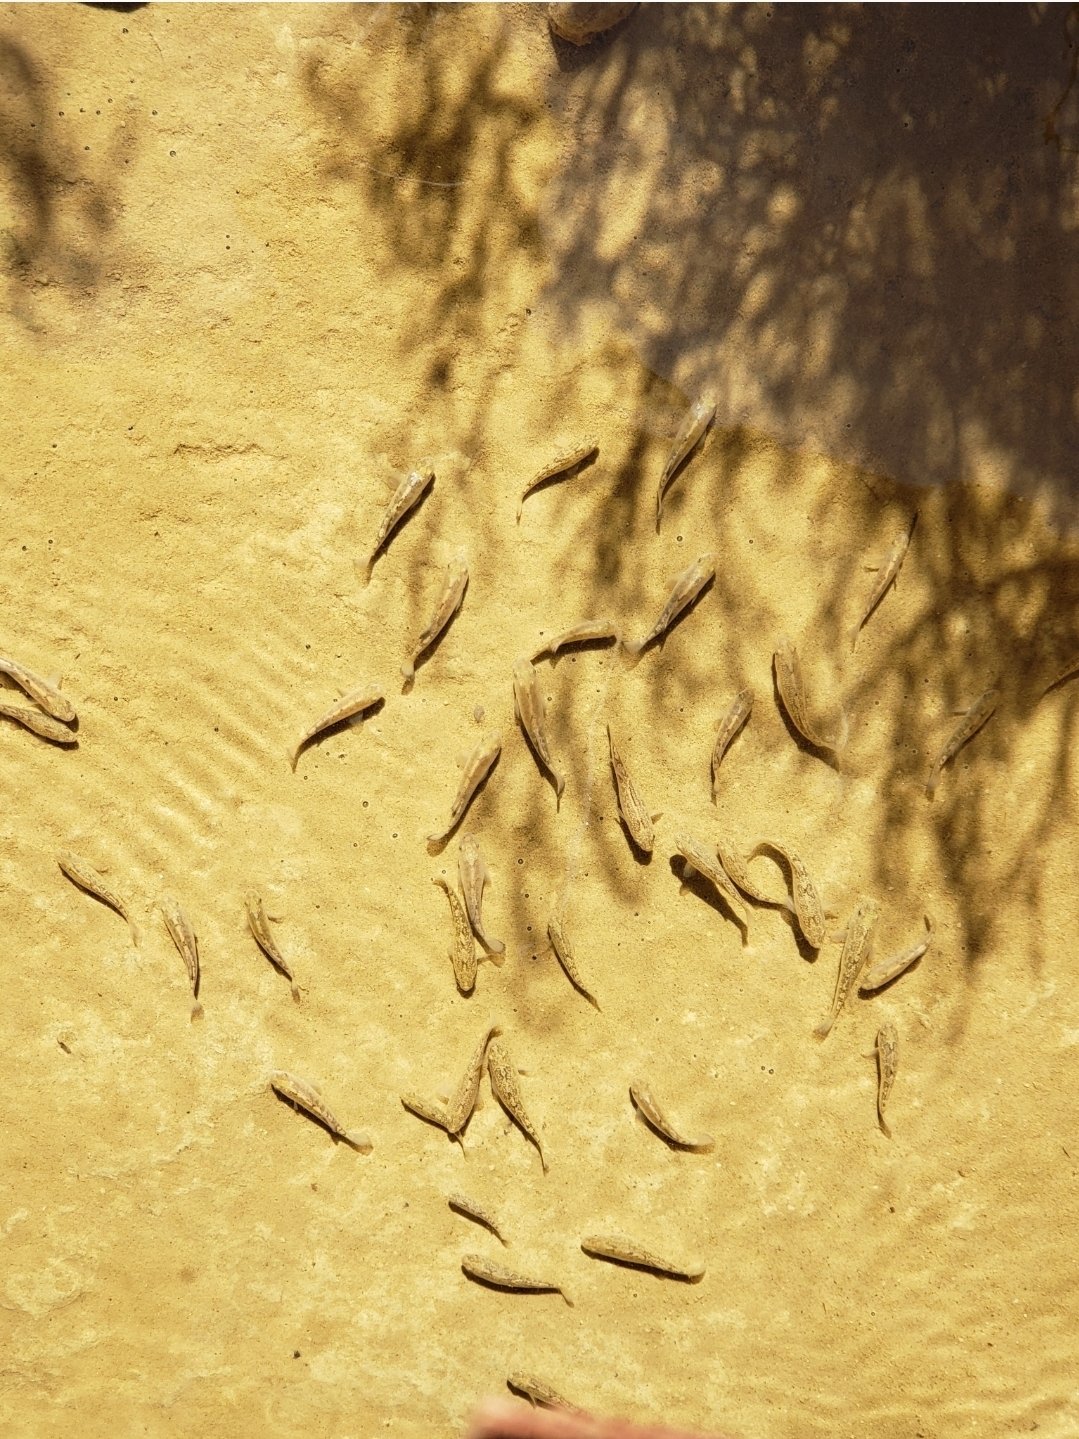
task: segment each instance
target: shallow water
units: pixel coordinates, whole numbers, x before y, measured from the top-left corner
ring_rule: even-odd
[[[476,1402],[524,1369],[581,1405],[746,1437],[1067,1435],[1074,1405],[1077,1000],[1073,979],[1077,681],[1039,694],[1078,647],[1079,556],[1074,533],[1075,128],[1063,11],[983,13],[976,42],[929,10],[917,31],[903,12],[645,9],[587,54],[552,45],[539,13],[522,7],[254,7],[222,13],[181,7],[2,10],[7,227],[1,652],[62,681],[79,714],[79,748],[66,752],[3,720],[0,732],[0,916],[8,941],[4,1082],[0,1417],[10,1432],[84,1431],[458,1434]],[[746,940],[712,888],[671,861],[680,834],[741,848],[776,839],[804,857],[838,931],[863,893],[880,900],[877,957],[933,933],[926,957],[878,995],[852,998],[823,1043],[811,1033],[831,1004],[841,945],[807,951],[782,910],[750,905]],[[552,757],[567,779],[560,805],[513,715],[512,662],[579,621],[612,615],[631,641],[649,631],[678,573],[714,549],[716,580],[638,665],[604,645],[539,662]],[[457,835],[433,857],[424,842],[447,823],[463,757],[497,728],[503,751],[465,818],[491,870],[483,917],[508,950],[464,998],[454,986],[449,908],[433,877],[457,878]],[[483,1085],[462,1149],[401,1106],[402,1093],[445,1098],[490,1022],[499,1023],[550,1170]],[[772,653],[784,633],[798,646],[810,704],[851,727],[838,768],[800,744],[773,690]],[[580,1238],[615,1231],[706,1272],[694,1285],[587,1258]],[[706,387],[718,396],[716,423],[668,491],[658,535],[654,496],[679,419]],[[400,675],[461,547],[471,574],[463,605],[403,695]],[[371,1135],[372,1153],[357,1154],[272,1095],[277,1068],[315,1082],[342,1127]],[[399,478],[430,455],[437,480],[362,581],[357,575]],[[651,862],[632,850],[616,813],[606,724],[657,828]],[[175,893],[200,937],[202,1022],[154,901]],[[561,1283],[573,1300],[479,1288],[459,1269],[467,1252]],[[59,873],[61,848],[83,856],[131,903],[143,940]],[[385,706],[288,757],[302,732],[345,691],[382,685]],[[628,1089],[645,1080],[683,1131],[714,1136],[711,1152],[674,1151],[636,1117]],[[929,769],[969,704],[996,682],[1002,703],[925,798]],[[245,928],[244,894],[258,888],[303,995],[298,1006]],[[918,523],[899,577],[850,648],[878,564],[917,508]],[[874,1036],[887,1019],[900,1034],[888,1140],[877,1125]],[[596,463],[516,504],[553,456],[595,434]],[[710,787],[715,724],[747,685],[756,704]],[[572,988],[545,938],[557,911],[599,1010]],[[497,1214],[508,1248],[448,1208],[461,1190]]]

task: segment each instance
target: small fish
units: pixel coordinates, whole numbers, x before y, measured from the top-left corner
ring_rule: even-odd
[[[879,916],[879,903],[871,897],[861,897],[846,927],[831,1012],[814,1028],[814,1034],[822,1040],[829,1034],[870,952],[872,930]]]
[[[60,851],[57,857],[58,864],[65,876],[80,888],[105,904],[119,914],[128,924],[133,941],[138,947],[139,941],[138,931],[124,903],[95,869],[70,851]]]
[[[865,970],[860,979],[859,988],[862,993],[871,992],[881,988],[900,975],[927,952],[931,941],[931,923],[929,916],[925,916],[926,935],[922,940],[904,950],[879,960]]]
[[[886,1103],[892,1089],[897,1069],[898,1055],[898,1036],[896,1026],[890,1021],[882,1025],[876,1036],[875,1051],[878,1063],[878,1078],[877,1109],[879,1124],[885,1136],[892,1138],[891,1130],[886,1121],[884,1114]]]
[[[61,693],[57,685],[35,674],[15,660],[0,656],[0,673],[8,675],[45,713],[54,719],[69,724],[74,723],[77,717],[75,709],[69,699]]]
[[[363,685],[344,695],[313,724],[307,729],[291,753],[290,762],[294,773],[300,753],[309,742],[324,731],[373,707],[383,701],[384,695],[382,691],[370,685]]]
[[[504,1047],[496,1038],[490,1043],[487,1053],[488,1070],[493,1094],[538,1150],[543,1171],[547,1172],[548,1168],[539,1134],[528,1117],[518,1083],[516,1072]]]
[[[745,688],[737,694],[730,708],[720,722],[711,756],[712,790],[712,800],[716,802],[719,767],[728,749],[736,736],[750,716],[754,701],[754,695],[751,689]]]
[[[804,681],[796,648],[787,636],[783,636],[778,643],[774,656],[776,683],[784,708],[794,727],[811,747],[839,756],[845,740],[845,716],[841,724],[841,734],[834,739],[825,738],[810,717]]]
[[[414,679],[416,664],[439,637],[455,615],[463,600],[469,577],[463,551],[455,557],[447,567],[443,589],[431,619],[421,635],[412,656],[401,668],[401,673],[410,687]]]
[[[633,1103],[648,1125],[670,1144],[678,1148],[699,1152],[710,1152],[714,1147],[714,1138],[710,1135],[704,1134],[695,1138],[686,1137],[672,1125],[659,1105],[648,1085],[638,1081],[630,1086],[630,1095]]]
[[[584,1415],[585,1411],[571,1404],[559,1395],[545,1382],[530,1374],[522,1371],[517,1371],[507,1376],[507,1386],[513,1391],[528,1399],[534,1407],[560,1409],[572,1414]]]
[[[583,466],[585,462],[598,453],[598,443],[590,437],[582,443],[560,454],[540,471],[527,485],[520,496],[516,516],[518,525],[522,516],[524,502],[530,493],[554,479],[569,476]]]
[[[448,1132],[457,1136],[464,1130],[476,1106],[484,1062],[502,1029],[496,1025],[490,1025],[472,1055],[456,1091],[451,1097],[446,1107]]]
[[[716,406],[714,396],[709,393],[700,397],[692,406],[681,422],[673,440],[672,447],[657,489],[656,512],[656,528],[659,533],[665,492],[677,472],[703,437],[715,416]]]
[[[445,1106],[426,1100],[412,1092],[400,1095],[401,1101],[405,1108],[427,1122],[443,1129],[454,1139],[459,1141],[459,1136],[450,1131],[448,1114]]]
[[[1045,686],[1040,697],[1043,698],[1063,682],[1072,678],[1079,673],[1079,655],[1071,659],[1067,664],[1056,673],[1054,678]]]
[[[476,1201],[458,1191],[449,1196],[448,1203],[450,1208],[486,1228],[496,1236],[505,1247],[507,1242],[501,1232],[498,1223],[488,1210]]]
[[[363,574],[365,584],[369,584],[376,557],[396,527],[419,502],[435,478],[434,470],[425,466],[410,473],[402,480],[392,497],[383,518],[368,558],[363,566],[357,565],[357,571]]]
[[[775,842],[763,841],[753,851],[751,857],[766,852],[777,854],[782,858],[790,872],[794,913],[806,942],[814,949],[820,950],[825,941],[827,930],[825,913],[817,890],[801,857],[793,851]]]
[[[654,845],[654,828],[652,819],[637,790],[616,748],[609,723],[607,729],[611,767],[614,779],[618,806],[623,821],[633,843],[646,855],[651,855]]]
[[[778,908],[793,909],[786,898],[778,899],[760,887],[749,872],[747,863],[728,840],[721,838],[716,844],[716,853],[722,868],[729,878],[742,893],[759,903]]]
[[[480,853],[478,843],[473,835],[467,834],[460,839],[458,854],[458,869],[460,886],[469,920],[476,937],[489,955],[504,956],[505,944],[502,940],[487,938],[482,921],[482,905],[483,889],[490,875]],[[494,962],[500,964],[504,961],[500,958]]]
[[[200,983],[200,964],[197,937],[186,915],[174,898],[166,897],[157,903],[171,937],[185,964],[195,1001],[191,1014],[192,1021],[203,1016],[203,1007],[198,998]]]
[[[668,599],[659,617],[650,632],[640,641],[623,641],[623,647],[630,656],[636,657],[654,641],[665,635],[679,616],[683,613],[714,578],[716,557],[713,552],[706,552],[675,579]]]
[[[495,764],[501,752],[502,738],[500,731],[493,731],[481,740],[466,762],[458,790],[452,805],[449,823],[442,832],[428,836],[427,843],[430,848],[436,848],[446,841],[463,817],[473,797]]]
[[[548,923],[548,935],[552,948],[564,971],[574,987],[599,1011],[600,1006],[583,981],[576,963],[575,957],[566,939],[561,921],[553,916]]]
[[[559,1293],[568,1306],[573,1307],[573,1302],[559,1284],[523,1275],[496,1262],[479,1255],[469,1254],[462,1257],[461,1266],[465,1274],[479,1282],[499,1288],[522,1292],[546,1292]]]
[[[675,848],[686,863],[684,875],[687,880],[692,871],[697,871],[709,881],[720,895],[726,905],[740,922],[744,929],[748,930],[748,912],[736,888],[720,864],[697,842],[684,836],[674,838]]]
[[[291,969],[279,950],[270,928],[270,923],[265,911],[262,899],[256,891],[250,889],[244,896],[245,912],[250,932],[258,945],[270,962],[290,982],[293,1000],[300,1003],[300,992],[296,984]]]
[[[362,1154],[372,1150],[372,1142],[368,1134],[362,1131],[346,1131],[339,1123],[324,1102],[319,1091],[315,1085],[285,1071],[276,1070],[271,1073],[269,1082],[272,1089],[286,1101],[323,1125],[335,1139],[339,1138]]]
[[[56,744],[65,745],[78,745],[78,734],[36,708],[0,701],[0,715],[13,720],[42,737]]]
[[[564,776],[555,768],[550,752],[546,733],[545,706],[537,671],[527,658],[521,657],[513,665],[513,687],[517,717],[539,761],[549,772],[555,784],[557,807],[565,785]]]
[[[582,621],[564,631],[534,653],[532,657],[533,665],[539,658],[549,655],[556,660],[561,650],[570,646],[605,642],[611,640],[618,644],[620,637],[620,630],[616,623],[609,619],[599,619]]]
[[[931,770],[925,788],[926,795],[930,800],[934,797],[943,769],[956,755],[959,751],[985,724],[997,708],[1000,700],[1000,689],[992,686],[983,693],[965,713],[965,718],[948,741]]]
[[[443,877],[435,877],[432,882],[443,889],[449,902],[454,931],[454,944],[451,950],[451,960],[458,989],[464,995],[470,994],[474,987],[477,974],[477,963],[475,951],[475,942],[465,909],[457,893]]]
[[[632,1240],[620,1235],[587,1236],[581,1240],[581,1249],[590,1256],[633,1267],[650,1270],[662,1275],[692,1282],[700,1281],[705,1272],[704,1266],[695,1264],[683,1265],[668,1261]]]
[[[883,598],[889,587],[895,583],[911,540],[918,517],[918,511],[915,511],[907,527],[895,538],[882,565],[879,570],[878,577],[871,592],[861,618],[851,631],[851,650],[855,648],[861,630]]]

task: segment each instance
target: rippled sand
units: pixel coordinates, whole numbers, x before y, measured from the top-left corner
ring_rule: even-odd
[[[0,10],[6,203],[0,651],[62,681],[79,710],[79,748],[65,752],[4,721],[0,730],[0,924],[6,937],[0,1423],[11,1434],[197,1432],[451,1435],[511,1371],[532,1371],[577,1404],[741,1436],[1066,1436],[1073,1421],[1076,1248],[1076,681],[1035,701],[1078,644],[1079,559],[1072,522],[1075,268],[1062,263],[1076,161],[1037,128],[1068,80],[1060,35],[1014,9],[949,67],[938,15],[910,51],[898,11],[874,35],[859,14],[644,10],[590,54],[553,48],[538,14],[525,8],[174,8]],[[876,954],[914,942],[932,916],[930,953],[884,993],[853,1000],[823,1043],[811,1034],[831,1002],[840,946],[801,950],[783,911],[751,906],[747,942],[709,889],[670,861],[677,833],[749,847],[774,838],[803,855],[839,928],[861,894],[881,901]],[[667,639],[632,667],[610,646],[540,664],[553,755],[568,778],[560,806],[514,721],[511,663],[577,621],[613,615],[631,639],[647,632],[679,570],[715,549],[717,580]],[[463,756],[497,727],[503,753],[467,818],[491,869],[484,919],[508,950],[464,999],[453,986],[449,907],[432,877],[456,878],[457,838],[432,857],[423,841],[446,823]],[[489,1023],[500,1023],[551,1170],[483,1088],[462,1149],[402,1108],[401,1093],[447,1094]],[[1002,191],[958,187],[974,132],[952,131],[955,171],[919,170],[903,106],[925,127],[935,83],[985,98]],[[813,703],[846,709],[852,735],[838,770],[798,745],[775,702],[770,656],[784,632],[799,646]],[[657,536],[654,491],[681,415],[707,385],[720,400],[715,428],[669,491]],[[404,695],[401,672],[459,547],[471,572],[462,610]],[[617,1231],[707,1272],[692,1285],[587,1258],[580,1238]],[[369,1156],[337,1144],[270,1093],[275,1068],[315,1081],[343,1126],[371,1134]],[[357,574],[399,476],[430,454],[437,481],[362,584]],[[606,725],[657,824],[652,861],[632,853],[614,807]],[[152,903],[177,895],[200,936],[204,1020],[192,1025],[187,974]],[[58,850],[77,850],[131,900],[144,941],[60,875]],[[711,1152],[674,1152],[634,1116],[628,1087],[644,1078],[684,1130],[715,1136]],[[288,757],[309,722],[364,681],[386,689],[382,709]],[[1001,707],[925,798],[928,770],[967,705],[999,681]],[[560,1282],[572,1299],[494,1292],[463,1276],[466,1252]],[[245,930],[243,894],[259,888],[303,995],[298,1006]],[[919,522],[897,586],[849,646],[878,562],[917,507]],[[876,1125],[874,1035],[886,1018],[900,1033],[889,1142]],[[522,487],[554,454],[595,434],[597,463],[517,504]],[[714,724],[746,685],[757,702],[709,793]],[[598,1010],[571,987],[545,940],[558,909]],[[508,1248],[447,1207],[457,1190],[496,1213]],[[848,230],[786,221],[833,202]],[[1012,127],[976,79],[1002,73]],[[1043,309],[1023,298],[1041,256]],[[964,250],[965,203],[983,236]]]

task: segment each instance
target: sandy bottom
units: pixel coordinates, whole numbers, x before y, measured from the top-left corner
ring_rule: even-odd
[[[576,1404],[756,1439],[1073,1435],[1076,1409],[1079,998],[1075,981],[1078,681],[1038,696],[1079,649],[1075,477],[1079,114],[1066,13],[985,15],[976,55],[940,16],[665,7],[637,15],[589,53],[554,47],[536,9],[6,7],[0,14],[4,267],[0,652],[62,682],[79,713],[78,748],[63,749],[0,720],[0,927],[6,939],[0,1138],[0,1429],[13,1434],[80,1434],[452,1435],[513,1370],[532,1371]],[[707,884],[683,878],[674,840],[776,841],[803,856],[839,931],[862,895],[880,902],[876,956],[933,935],[928,955],[882,994],[853,998],[824,1042],[811,1033],[831,1003],[841,947],[801,945],[784,910],[751,905],[745,935]],[[561,803],[514,720],[512,661],[578,621],[610,616],[629,638],[648,632],[678,574],[708,550],[718,556],[714,584],[639,664],[602,645],[538,664]],[[403,1108],[401,1094],[447,1095],[489,1024],[499,1025],[550,1169],[484,1086],[462,1148]],[[457,993],[446,896],[461,831],[475,834],[490,871],[484,919],[507,953]],[[851,727],[838,767],[801,745],[776,701],[771,654],[784,633],[799,647],[812,714]],[[461,611],[404,695],[400,674],[459,549],[471,576]],[[654,493],[678,422],[706,388],[719,403],[714,427],[674,484],[657,535]],[[706,1271],[694,1285],[589,1259],[580,1239],[611,1231]],[[424,839],[447,823],[463,757],[498,729],[502,755],[457,836],[433,856]],[[608,723],[657,829],[651,860],[633,852],[618,818],[607,754]],[[267,1084],[276,1068],[315,1082],[342,1126],[370,1133],[366,1156],[290,1110]],[[361,583],[358,574],[398,480],[427,455],[437,479]],[[628,1087],[644,1079],[683,1129],[715,1136],[711,1152],[674,1152],[634,1117]],[[192,1024],[189,980],[154,902],[175,895],[198,932],[205,1018]],[[287,757],[309,723],[361,683],[385,692],[381,709]],[[58,851],[75,849],[129,902],[142,939],[59,873]],[[925,798],[927,773],[968,705],[996,683],[1000,707]],[[570,1298],[483,1289],[461,1272],[468,1252],[559,1283]],[[259,889],[302,994],[298,1004],[245,930],[243,895]],[[880,561],[919,511],[900,579],[850,646]],[[874,1038],[888,1020],[900,1039],[887,1138],[877,1124]],[[516,504],[536,470],[591,435],[596,463]],[[715,724],[746,686],[756,703],[710,789]],[[559,913],[598,1009],[570,987],[545,938]],[[454,1190],[492,1209],[507,1247],[448,1208]],[[765,858],[753,870],[781,893],[784,874]]]

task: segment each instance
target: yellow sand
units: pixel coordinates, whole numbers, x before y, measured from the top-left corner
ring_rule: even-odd
[[[1078,651],[1079,552],[1067,526],[1074,461],[1076,159],[1040,126],[1068,82],[1063,27],[1009,6],[968,51],[943,20],[671,7],[640,13],[591,53],[554,50],[536,9],[7,7],[0,12],[4,260],[0,651],[62,682],[80,712],[79,749],[65,752],[5,721],[0,726],[0,929],[6,939],[0,1141],[0,1429],[6,1434],[456,1435],[477,1400],[525,1369],[580,1405],[760,1439],[1074,1433],[1077,1230],[1076,682],[1034,703],[1051,672]],[[771,838],[803,855],[839,928],[862,893],[880,899],[877,955],[934,931],[929,955],[880,996],[853,1000],[823,1043],[811,1034],[832,1000],[839,946],[811,960],[780,911],[751,906],[748,944],[708,888],[669,862],[677,832],[749,848]],[[568,778],[560,809],[513,719],[511,662],[576,621],[613,614],[632,638],[649,629],[675,575],[708,548],[720,556],[716,582],[667,640],[632,668],[610,647],[542,665],[552,754]],[[448,907],[431,876],[456,877],[456,840],[432,858],[423,839],[446,823],[462,756],[497,727],[503,754],[467,818],[491,870],[485,921],[508,945],[503,968],[482,962],[472,998],[455,992]],[[400,1093],[448,1094],[489,1022],[499,1023],[551,1170],[488,1094],[459,1148],[401,1107]],[[770,654],[784,631],[797,643],[821,715],[845,707],[852,733],[840,773],[797,744],[774,701]],[[459,546],[472,574],[463,608],[404,696],[399,675]],[[654,490],[681,415],[708,385],[720,402],[715,431],[670,489],[657,537]],[[586,1258],[579,1238],[614,1231],[707,1272],[691,1286]],[[359,1155],[274,1098],[267,1077],[279,1067],[316,1083],[342,1126],[371,1133],[373,1153]],[[658,826],[652,863],[637,862],[616,819],[606,722]],[[398,478],[427,454],[438,478],[362,584],[357,575]],[[925,800],[924,781],[960,710],[999,677],[1002,705]],[[175,893],[200,936],[204,1020],[191,1024],[188,979],[152,902]],[[287,760],[300,733],[345,690],[382,684],[386,706]],[[573,1300],[487,1291],[460,1272],[467,1251],[559,1281]],[[628,1086],[641,1079],[684,1129],[716,1136],[712,1153],[674,1153],[634,1116]],[[849,649],[876,562],[918,506],[920,519],[899,582]],[[242,896],[258,888],[304,995],[298,1006],[246,931]],[[145,937],[62,878],[62,847],[105,871]],[[900,1033],[889,1142],[876,1125],[874,1036],[887,1017]],[[516,500],[547,459],[594,432],[601,454],[579,477]],[[709,797],[713,726],[746,684],[757,702]],[[572,989],[545,941],[557,910],[601,1012]],[[448,1209],[456,1189],[498,1214],[509,1249]]]

